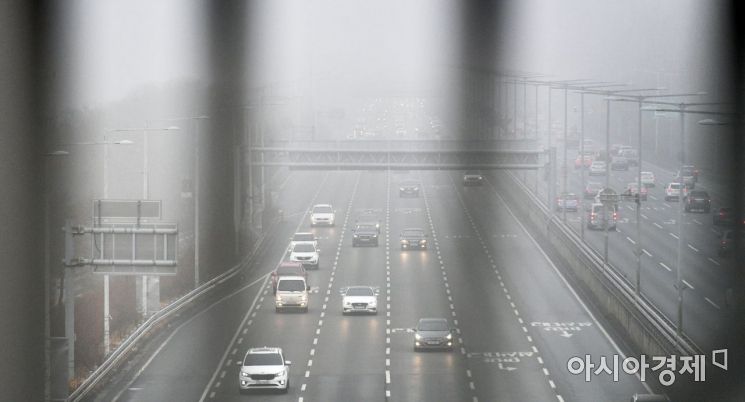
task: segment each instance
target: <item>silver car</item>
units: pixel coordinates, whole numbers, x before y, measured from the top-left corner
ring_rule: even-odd
[[[283,393],[287,393],[290,385],[289,372],[290,361],[285,360],[281,348],[275,347],[250,348],[243,359],[237,363],[240,367],[239,376],[239,390],[241,394],[253,389],[279,390]]]
[[[441,349],[452,350],[454,342],[452,333],[453,331],[449,326],[447,319],[443,318],[421,318],[414,330],[414,350],[417,351],[424,349]]]

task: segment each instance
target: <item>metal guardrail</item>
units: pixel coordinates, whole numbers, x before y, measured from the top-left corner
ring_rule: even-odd
[[[144,322],[117,347],[91,375],[87,378],[68,396],[67,401],[72,402],[79,402],[105,380],[107,375],[124,361],[128,355],[148,334],[151,329],[163,322],[188,305],[239,273],[242,268],[253,260],[265,242],[268,233],[272,232],[271,228],[263,234],[250,253],[242,260],[228,270],[199,286],[154,314]]]
[[[603,261],[601,255],[580,239],[577,233],[573,231],[556,215],[552,215],[542,201],[531,192],[527,186],[515,177],[512,172],[507,172],[510,178],[516,186],[521,188],[523,192],[540,211],[544,215],[547,228],[553,228],[561,234],[560,238],[566,246],[576,250],[587,266],[592,268],[591,272],[596,276],[601,275],[606,280],[600,281],[608,290],[623,298],[624,303],[631,312],[636,312],[640,316],[659,333],[663,335],[666,342],[676,347],[679,352],[688,355],[702,354],[701,349],[687,335],[683,334],[680,340],[677,340],[676,329],[671,320],[666,316],[643,295],[638,299],[635,291],[629,280],[620,274],[620,270],[610,263],[605,264],[611,269],[603,269]]]

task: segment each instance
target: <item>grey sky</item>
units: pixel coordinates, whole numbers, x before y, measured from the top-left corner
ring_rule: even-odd
[[[718,38],[715,28],[722,8],[720,1],[674,0],[639,0],[617,1],[578,0],[519,0],[506,7],[501,29],[500,47],[507,51],[499,57],[506,67],[525,70],[560,78],[587,78],[646,86],[662,85],[673,91],[705,89],[701,78],[719,76],[711,72]],[[445,1],[317,1],[252,1],[251,15],[246,15],[248,43],[261,69],[250,72],[255,80],[272,82],[297,80],[301,82],[310,75],[347,76],[350,82],[361,81],[374,85],[384,80],[403,81],[418,79],[436,66],[453,62],[450,41],[458,32],[455,4]],[[66,18],[55,30],[62,78],[71,106],[88,106],[122,97],[141,86],[204,77],[207,64],[205,2],[174,0],[72,0],[55,4]]]

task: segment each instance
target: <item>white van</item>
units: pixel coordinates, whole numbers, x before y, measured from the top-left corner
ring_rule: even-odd
[[[307,283],[304,277],[300,276],[283,276],[278,278],[275,300],[275,308],[277,312],[287,309],[299,309],[304,312],[308,312],[308,297],[310,288]]]

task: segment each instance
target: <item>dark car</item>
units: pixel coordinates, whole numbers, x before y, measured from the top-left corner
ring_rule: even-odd
[[[695,191],[690,191],[688,195],[685,200],[685,208],[684,206],[686,212],[697,211],[702,211],[709,214],[711,207],[711,199],[709,195],[706,191]]]
[[[713,222],[713,225],[724,226],[728,226],[733,225],[735,220],[734,217],[734,211],[729,207],[721,207],[714,213],[712,218]]]
[[[570,211],[577,211],[579,207],[579,198],[576,194],[567,192],[563,192],[557,197],[556,204],[556,210],[559,211],[565,210]]]
[[[603,183],[591,181],[586,184],[583,194],[584,199],[594,199],[597,195],[600,190],[604,188]]]
[[[272,284],[273,292],[276,293],[277,285],[278,280],[280,276],[300,276],[304,277],[307,283],[308,279],[308,275],[302,263],[289,261],[285,261],[280,263],[276,269],[271,273]]]
[[[353,231],[353,236],[352,243],[353,247],[356,247],[362,245],[378,246],[379,242],[378,236],[379,232],[379,228],[376,227],[374,223],[358,223],[355,227]]]
[[[483,175],[476,171],[466,171],[463,177],[463,186],[482,186],[484,181]]]
[[[742,249],[745,245],[745,237],[740,230],[725,230],[722,234],[720,241],[718,252],[718,256],[723,257],[731,255],[735,250]]]
[[[400,235],[400,242],[401,250],[418,249],[424,250],[427,249],[427,242],[426,238],[427,236],[423,229],[417,228],[407,228],[402,231]]]
[[[380,229],[381,225],[380,223],[380,219],[374,210],[368,209],[370,210],[363,210],[360,214],[355,221],[355,227],[361,225],[371,225],[375,227],[378,235],[380,235]]]
[[[420,193],[420,187],[418,182],[412,181],[407,181],[402,183],[399,187],[399,197],[419,197]]]
[[[417,351],[424,349],[442,349],[453,350],[453,331],[449,326],[447,319],[443,318],[421,318],[414,330],[414,350]]]
[[[619,156],[614,156],[611,160],[610,166],[611,170],[615,170],[628,171],[629,167],[629,164],[627,159],[623,157]]]

